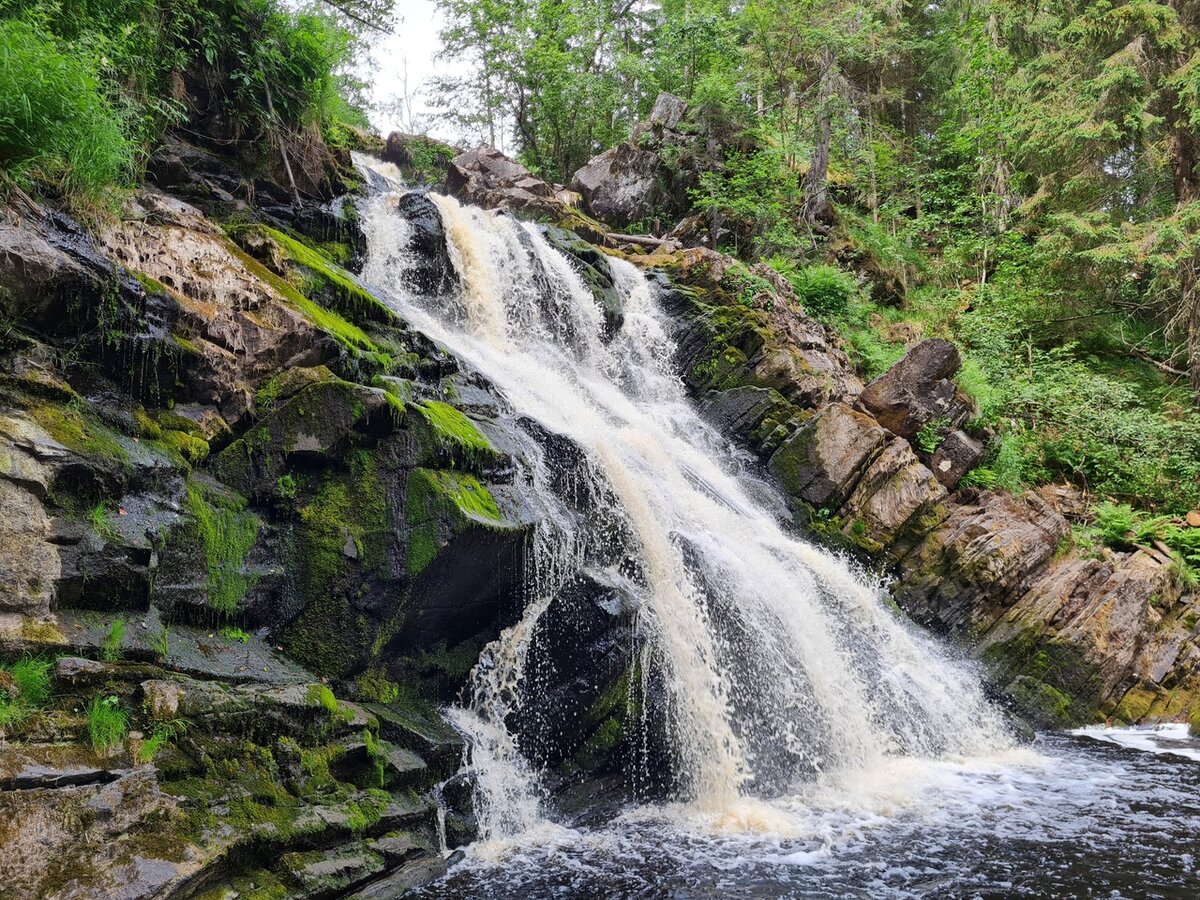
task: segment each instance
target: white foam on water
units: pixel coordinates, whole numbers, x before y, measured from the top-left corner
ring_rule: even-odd
[[[1150,726],[1115,727],[1101,726],[1087,726],[1073,730],[1070,734],[1127,748],[1155,754],[1167,754],[1200,762],[1200,739],[1192,735],[1187,724],[1179,723],[1170,723]]]

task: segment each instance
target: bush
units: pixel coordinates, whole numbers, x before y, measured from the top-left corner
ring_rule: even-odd
[[[786,276],[799,297],[806,312],[825,323],[843,318],[847,314],[850,302],[857,289],[853,276],[833,266],[813,265],[795,271]]]
[[[125,135],[125,118],[107,97],[93,62],[86,54],[65,52],[54,39],[23,20],[0,21],[0,167],[18,184],[26,188],[37,182],[49,186],[64,195],[90,204],[100,202],[111,187],[127,182],[131,174],[132,148]]]

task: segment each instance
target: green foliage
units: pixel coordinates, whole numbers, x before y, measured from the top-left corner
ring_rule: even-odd
[[[915,441],[917,448],[927,454],[933,454],[941,444],[943,440],[941,432],[948,424],[943,420],[935,420],[927,423],[921,427],[916,436]]]
[[[843,321],[849,312],[850,302],[858,291],[853,276],[835,267],[824,265],[812,265],[805,267],[782,272],[795,291],[805,311],[810,315],[824,322]]]
[[[121,658],[121,650],[126,630],[126,621],[119,617],[112,622],[106,635],[101,644],[101,657],[104,661],[112,662]]]
[[[72,51],[30,21],[12,20],[0,21],[0,168],[24,188],[39,183],[85,204],[101,204],[109,187],[125,183],[131,175],[132,148],[127,136],[127,116],[110,99],[102,83],[97,56]]]
[[[1098,505],[1094,512],[1094,522],[1099,532],[1100,537],[1108,544],[1118,546],[1127,546],[1135,537],[1133,533],[1135,517],[1133,509],[1127,504],[1116,504],[1106,501]]]
[[[241,628],[229,626],[224,626],[219,629],[219,636],[225,640],[244,644],[248,642],[250,638],[249,634]]]
[[[51,661],[27,656],[11,664],[0,664],[0,733],[8,736],[48,701],[51,694]]]
[[[219,614],[230,615],[257,580],[255,575],[246,571],[246,558],[256,542],[260,525],[258,518],[246,510],[245,500],[239,497],[207,490],[199,482],[188,481],[186,493],[186,507],[193,520],[196,536],[206,564],[207,576],[208,606]]]
[[[142,764],[147,764],[153,761],[156,755],[169,743],[186,732],[190,725],[189,721],[182,719],[175,719],[168,722],[159,723],[154,726],[151,736],[142,743],[137,752],[137,761]]]
[[[113,695],[96,695],[91,700],[86,711],[89,737],[93,749],[97,752],[104,752],[119,744],[124,738],[128,729],[127,715],[120,705],[119,698]]]

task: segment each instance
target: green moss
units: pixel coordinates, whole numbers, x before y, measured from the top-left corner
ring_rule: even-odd
[[[370,668],[355,679],[356,697],[372,702],[383,703],[394,703],[400,698],[401,691],[397,683],[389,679],[384,671],[378,668]]]
[[[186,431],[170,430],[163,432],[159,441],[170,453],[189,464],[195,465],[201,462],[208,456],[210,449],[208,442]]]
[[[387,549],[393,538],[391,519],[374,455],[363,448],[348,453],[346,471],[328,470],[322,475],[312,500],[300,509],[293,545],[293,568],[297,590],[305,605],[303,610],[284,631],[280,638],[293,656],[318,671],[337,675],[346,674],[367,651],[372,640],[371,625],[354,614],[345,592],[351,589],[346,580],[354,574],[367,575],[381,570],[387,562]]]
[[[289,303],[309,319],[312,324],[332,337],[351,354],[357,356],[369,355],[378,365],[385,369],[391,367],[391,357],[359,327],[346,320],[336,312],[323,308],[305,296],[294,286],[240,249],[231,241],[226,241],[226,247],[253,276],[267,283]]]
[[[191,515],[206,562],[208,606],[222,615],[231,615],[258,578],[246,572],[246,558],[256,542],[260,525],[258,518],[246,510],[245,500],[235,495],[224,495],[209,491],[196,482],[189,481],[186,490],[186,508]]]
[[[65,446],[82,454],[100,457],[113,463],[127,471],[131,468],[128,454],[117,440],[115,433],[84,412],[74,408],[74,404],[35,406],[31,411],[31,416],[57,441]]]
[[[990,679],[1004,688],[1027,713],[1047,725],[1063,726],[1092,720],[1098,711],[1101,681],[1095,669],[1076,647],[1044,634],[1035,626],[1030,625],[1022,628],[1010,638],[985,648],[982,657]],[[1048,701],[1066,698],[1066,706]]]
[[[329,258],[285,233],[266,226],[256,226],[280,247],[289,258],[309,271],[311,277],[317,281],[316,290],[326,294],[342,315],[350,317],[354,321],[368,321],[386,324],[392,324],[398,321],[397,316],[367,291],[361,287],[342,269]]]
[[[345,723],[350,721],[353,717],[352,713],[337,700],[331,689],[324,685],[313,684],[309,687],[306,696],[309,702],[324,709],[334,721]]]
[[[406,517],[409,525],[408,570],[413,576],[424,570],[441,551],[443,525],[456,529],[471,521],[489,527],[506,527],[494,499],[488,490],[473,475],[455,471],[414,469],[407,480]]]
[[[467,416],[451,405],[440,401],[427,400],[417,403],[415,407],[442,442],[460,450],[467,459],[474,460],[494,455],[496,451],[490,442]]]

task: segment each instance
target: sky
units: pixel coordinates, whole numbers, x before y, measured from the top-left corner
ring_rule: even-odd
[[[371,99],[375,105],[391,102],[404,94],[405,69],[409,93],[415,92],[413,108],[417,115],[428,120],[433,112],[428,83],[433,76],[455,72],[458,67],[434,59],[440,47],[438,32],[442,25],[441,18],[432,0],[396,0],[395,8],[399,20],[392,35],[380,37],[373,45],[372,54],[375,70],[371,77]],[[401,123],[391,116],[376,110],[371,113],[372,122],[384,136],[400,127]],[[433,123],[428,128],[428,134],[451,142],[460,136],[444,124]]]

